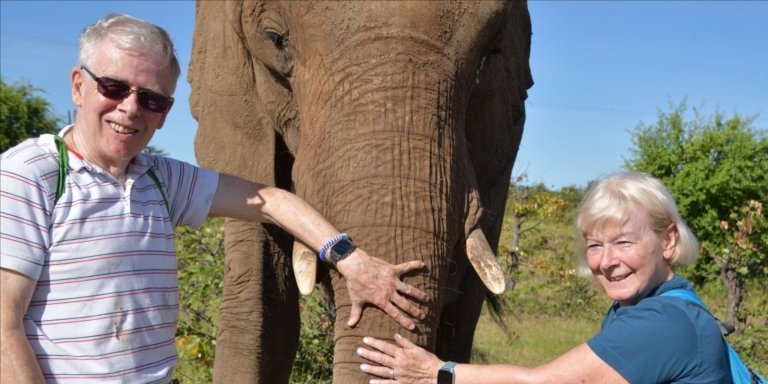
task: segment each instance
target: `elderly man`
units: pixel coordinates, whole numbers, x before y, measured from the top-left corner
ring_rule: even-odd
[[[57,136],[45,135],[22,143],[2,154],[0,177],[2,223],[0,227],[0,341],[1,349],[0,378],[3,383],[97,383],[170,383],[177,356],[173,337],[178,313],[178,287],[172,228],[178,225],[200,226],[207,216],[222,216],[277,224],[316,250],[345,276],[355,306],[350,326],[359,320],[360,309],[367,302],[377,304],[406,328],[414,328],[413,319],[421,319],[425,314],[397,291],[402,287],[399,275],[424,266],[418,260],[394,266],[368,255],[300,198],[283,190],[246,181],[164,157],[141,153],[152,137],[163,124],[174,101],[172,97],[180,71],[171,40],[164,29],[129,16],[111,14],[85,29],[81,37],[79,63],[71,71],[71,97],[77,109],[75,124],[64,128]],[[407,293],[416,300],[427,300],[426,294],[410,286]]]

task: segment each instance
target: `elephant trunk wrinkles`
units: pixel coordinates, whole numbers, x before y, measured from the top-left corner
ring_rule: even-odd
[[[372,256],[386,259],[395,264],[411,260],[424,260],[430,269],[405,277],[407,282],[431,294],[432,301],[422,306],[428,317],[422,324],[437,324],[444,301],[457,293],[446,288],[449,275],[459,273],[452,258],[457,254],[463,254],[464,238],[479,217],[479,206],[464,141],[462,108],[455,108],[466,96],[453,94],[455,68],[436,70],[439,66],[429,60],[417,64],[411,59],[396,58],[362,75],[349,75],[342,71],[332,74],[337,90],[325,104],[326,113],[302,111],[301,116],[326,116],[324,121],[302,121],[302,133],[293,173],[296,192],[317,208]],[[336,328],[336,370],[348,371],[341,376],[355,375],[359,361],[339,361],[339,356],[353,356],[363,336],[371,335],[387,339],[404,330],[376,307],[366,308],[360,324],[353,330],[346,327],[350,304],[345,285],[338,274],[332,274],[337,317]],[[410,337],[422,345],[434,348],[437,337],[436,326],[420,326]],[[313,97],[316,103],[298,103],[312,109],[323,108],[322,97]],[[396,72],[376,73],[383,69],[404,69]]]

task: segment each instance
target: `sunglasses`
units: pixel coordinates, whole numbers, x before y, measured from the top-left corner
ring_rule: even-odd
[[[98,77],[84,66],[80,66],[97,84],[97,91],[106,98],[113,100],[122,100],[128,97],[132,93],[137,93],[138,105],[152,112],[160,113],[164,113],[170,108],[174,101],[173,97],[163,95],[156,92],[144,89],[140,89],[134,90],[127,84],[121,81],[107,77]]]

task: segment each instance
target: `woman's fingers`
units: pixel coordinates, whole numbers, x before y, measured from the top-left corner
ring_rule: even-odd
[[[414,321],[410,317],[406,315],[399,309],[397,305],[391,303],[385,307],[383,310],[399,324],[405,328],[411,330],[415,329],[416,325]],[[411,305],[401,297],[397,296],[402,300],[409,305]],[[393,301],[397,301],[394,296],[393,297]]]
[[[394,379],[394,372],[393,368],[386,367],[380,366],[376,366],[368,364],[360,364],[360,370],[371,375],[382,377],[388,379]],[[381,382],[379,381],[375,381],[376,383]]]
[[[415,344],[410,340],[396,333],[395,336],[395,341],[398,346],[405,350],[411,348],[416,347],[416,344]]]
[[[391,358],[395,356],[398,350],[402,349],[396,345],[386,341],[378,339],[373,337],[368,336],[363,338],[363,343],[368,346],[374,349],[379,352],[373,352],[374,357],[379,358],[379,360],[372,360],[378,363],[383,364],[387,362],[382,359],[385,357]],[[367,350],[364,348],[360,348],[364,351]],[[366,356],[360,355],[367,358],[367,354]]]
[[[377,365],[365,364],[360,364],[360,370],[366,373],[377,376],[389,379],[393,379],[392,374],[392,368],[394,364],[394,357],[398,347],[394,345],[381,340],[376,339],[372,337],[366,337],[362,340],[365,344],[374,349],[368,349],[361,347],[357,349],[357,354],[363,358],[376,364]]]

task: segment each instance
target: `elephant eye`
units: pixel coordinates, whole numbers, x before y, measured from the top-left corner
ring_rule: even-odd
[[[278,50],[284,50],[286,49],[285,42],[285,37],[277,32],[269,30],[265,32],[267,36]]]
[[[288,78],[291,76],[293,65],[290,43],[288,40],[287,33],[283,33],[271,28],[264,28],[264,35],[269,42],[264,42],[267,44],[271,43],[274,49],[269,58],[265,62],[266,65],[276,72],[275,73],[283,77]]]

